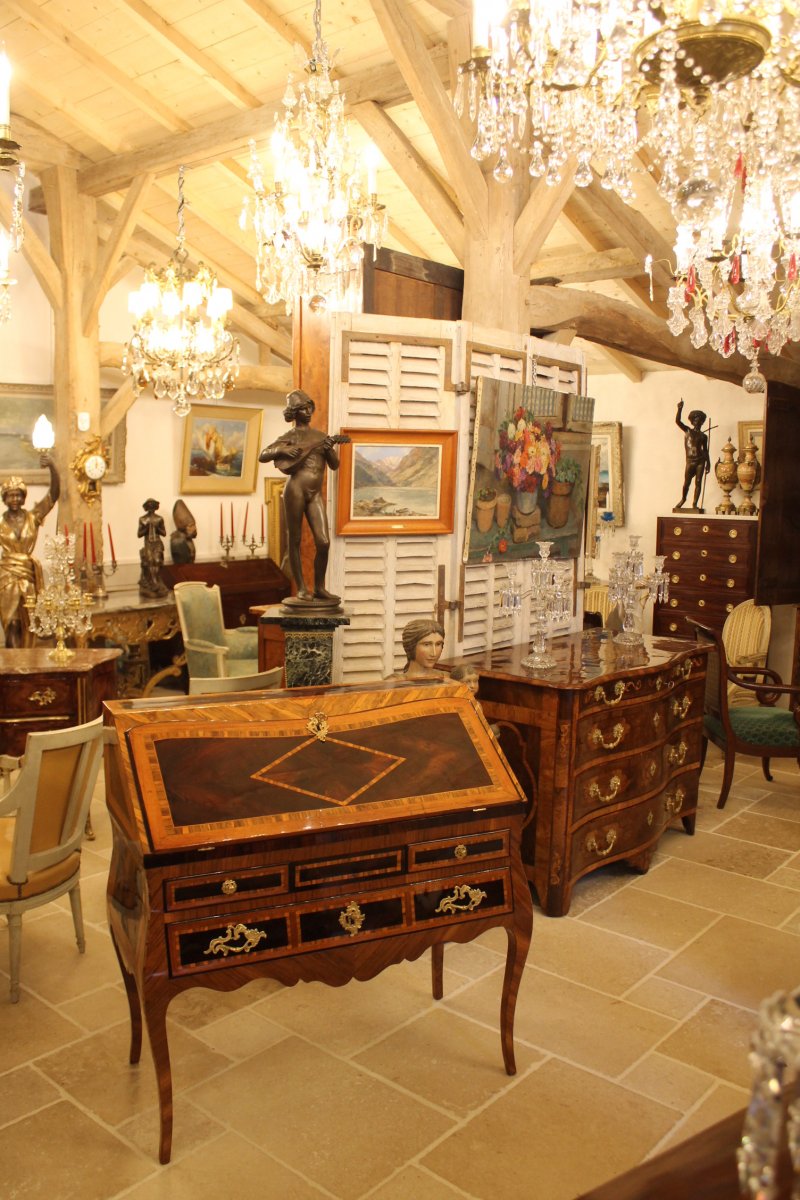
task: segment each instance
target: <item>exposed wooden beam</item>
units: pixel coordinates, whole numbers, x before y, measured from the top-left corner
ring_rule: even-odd
[[[129,375],[119,387],[101,410],[100,423],[100,436],[108,437],[127,413],[137,397],[131,377]],[[121,356],[119,363],[103,363],[103,346],[108,344],[100,343],[100,366],[121,366]]]
[[[576,188],[565,206],[563,214],[564,225],[573,230],[579,241],[585,242],[593,251],[605,251],[616,248],[611,235],[603,236],[598,230],[592,216],[592,210],[583,193],[585,189]],[[618,285],[636,305],[652,313],[662,320],[666,318],[666,296],[665,289],[659,286],[654,288],[654,299],[650,300],[649,289],[649,281],[644,282],[635,277],[629,279],[619,279]],[[643,268],[645,263],[640,259]]]
[[[454,189],[470,236],[479,238],[486,237],[488,226],[488,191],[481,170],[471,155],[464,135],[440,76],[432,67],[425,44],[408,8],[396,0],[369,0],[392,56],[398,64],[413,96],[435,140],[444,163],[450,183]]]
[[[645,372],[641,369],[630,355],[617,350],[611,347],[598,345],[598,350],[607,361],[613,366],[614,370],[634,382],[639,383],[644,379]]]
[[[431,5],[439,11],[450,17],[457,18],[470,12],[470,6],[467,0],[427,0]]]
[[[296,44],[301,47],[307,58],[311,58],[311,42],[293,26],[273,10],[265,0],[244,0],[245,4],[266,24],[272,28],[282,39],[290,45]]]
[[[542,252],[531,265],[531,283],[555,282],[569,284],[591,282],[600,280],[633,278],[643,273],[642,263],[626,246],[603,251],[577,252],[566,252],[560,249]]]
[[[63,303],[63,283],[61,273],[46,247],[28,221],[23,218],[24,237],[22,245],[22,253],[31,268],[47,299],[53,309],[60,308]],[[0,222],[9,228],[11,223],[13,214],[12,198],[0,191]]]
[[[207,82],[238,108],[254,108],[259,106],[260,99],[239,83],[234,76],[201,49],[143,0],[121,0],[125,8],[154,36],[176,54],[180,61],[203,76]]]
[[[140,213],[154,179],[153,173],[142,176],[131,185],[122,207],[118,213],[110,234],[102,249],[94,275],[84,294],[82,316],[84,334],[88,334],[97,318],[101,304],[112,282],[116,269],[135,227]]]
[[[237,388],[287,392],[292,389],[292,374],[291,367],[278,364],[262,365],[241,364],[237,384]],[[121,369],[124,348],[121,343],[102,342],[100,346],[100,368]],[[112,430],[124,413],[119,413],[113,408],[125,385],[124,383],[104,407],[101,432],[105,433],[106,424]],[[130,407],[132,400],[126,404],[125,411]]]
[[[230,320],[233,327],[253,340],[260,346],[265,346],[290,364],[292,360],[292,338],[290,334],[272,326],[239,304],[234,304]]]
[[[420,204],[458,260],[463,262],[464,223],[460,211],[436,174],[417,151],[411,142],[380,106],[368,100],[351,108],[351,112],[372,139],[409,191]]]
[[[696,350],[685,333],[676,338],[670,334],[664,320],[631,305],[600,294],[560,287],[532,286],[529,293],[528,306],[532,328],[554,330],[564,327],[576,328],[579,337],[644,359],[659,362],[730,382],[740,384],[749,367],[747,360],[737,353],[726,359],[706,347]],[[766,356],[760,361],[760,369],[767,379],[800,387],[800,365],[780,357]]]
[[[36,123],[16,113],[11,114],[11,136],[21,145],[23,159],[28,170],[37,173],[41,169],[53,165],[64,165],[77,169],[88,164],[89,160],[61,138],[56,137]],[[15,63],[15,74],[20,77],[20,72]],[[29,76],[25,75],[26,85]]]
[[[388,232],[391,238],[402,246],[406,252],[421,258],[428,258],[429,254],[405,229],[400,227],[390,218],[388,224]]]
[[[653,255],[653,281],[664,287],[671,287],[673,279],[669,264],[673,256],[673,249],[669,241],[639,212],[624,202],[612,191],[604,189],[596,178],[587,188],[581,190],[583,197],[594,213],[602,219],[614,233],[617,239],[638,256],[643,268],[646,255]]]
[[[529,196],[515,223],[514,230],[514,272],[518,275],[526,274],[534,258],[539,254],[546,239],[559,217],[574,188],[574,178],[575,162],[564,165],[562,181],[552,186],[547,184],[544,179],[537,180],[533,185]]]

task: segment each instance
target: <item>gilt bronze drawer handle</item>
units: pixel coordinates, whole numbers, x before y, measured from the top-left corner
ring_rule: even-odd
[[[443,897],[436,909],[435,913],[449,914],[461,911],[471,911],[477,908],[483,900],[487,898],[487,893],[481,889],[466,884],[456,885],[451,895]]]
[[[267,933],[259,929],[249,929],[242,922],[235,925],[228,925],[226,935],[213,938],[203,955],[212,955],[221,954],[224,958],[230,953],[237,954],[242,953],[247,954],[256,947],[263,940],[267,940]],[[231,944],[239,938],[245,939],[238,945]]]
[[[732,578],[728,578],[726,582],[726,588],[731,589],[735,587],[735,580]]]
[[[666,813],[670,816],[676,816],[681,810],[686,798],[686,793],[682,787],[678,787],[672,795],[666,795],[664,801],[664,806]]]
[[[225,879],[221,886],[221,892],[225,895],[230,895],[235,894],[238,889],[238,885],[236,881],[232,879]]]
[[[654,712],[652,719],[652,723],[655,731],[657,732],[660,726],[661,722],[661,716],[659,712]]]
[[[601,701],[608,706],[613,706],[619,703],[625,694],[626,686],[625,682],[620,680],[615,683],[613,691],[613,698],[609,699],[603,686],[600,685],[595,689],[594,698],[597,702]]]
[[[43,689],[35,691],[28,696],[28,701],[37,704],[41,707],[47,706],[53,703],[56,698],[56,692],[51,688],[48,687]]]
[[[457,844],[454,850],[455,857],[458,859],[462,859],[466,857],[468,852],[466,845],[462,844]]]
[[[354,937],[361,929],[365,920],[365,915],[358,905],[356,901],[351,901],[343,911],[339,914],[339,924],[350,937]]]
[[[671,557],[676,561],[680,560],[681,556],[680,552],[676,550],[677,551],[673,551]]]
[[[609,781],[610,789],[606,794],[601,793],[599,784],[596,781],[591,784],[588,790],[588,794],[591,799],[596,800],[603,804],[612,802],[616,797],[622,785],[622,780],[619,775],[614,774]]]
[[[677,747],[673,747],[669,750],[668,759],[670,765],[682,765],[685,761],[688,749],[687,744],[681,740]]]
[[[677,537],[682,535],[682,528],[679,526],[675,526],[673,529],[673,534]]]
[[[735,554],[731,554],[727,557],[730,564],[736,564],[738,560],[738,556]]]
[[[619,723],[615,723],[612,730],[612,738],[609,742],[604,740],[603,732],[598,726],[593,729],[590,737],[590,741],[593,746],[602,748],[608,750],[616,748],[621,742],[625,733],[625,728],[623,724]]]
[[[692,704],[692,698],[689,696],[685,696],[680,700],[674,698],[672,702],[672,711],[674,716],[681,720],[685,718]]]
[[[683,665],[676,665],[673,669],[673,675],[676,677],[680,677],[685,680],[690,677],[693,667],[693,660],[688,658]]]
[[[597,832],[593,832],[587,837],[585,845],[588,852],[594,853],[600,858],[604,858],[610,854],[617,840],[618,832],[616,828],[612,827],[606,831],[606,844],[604,848],[600,848]]]
[[[732,539],[736,539],[738,536],[738,530],[734,529],[728,530],[728,536]]]

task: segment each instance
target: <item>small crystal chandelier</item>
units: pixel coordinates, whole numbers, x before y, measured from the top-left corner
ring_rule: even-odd
[[[39,638],[55,637],[56,645],[49,653],[49,657],[58,664],[64,664],[74,657],[74,651],[65,646],[65,637],[86,635],[92,628],[92,595],[81,591],[74,583],[74,564],[76,540],[74,534],[67,536],[58,533],[53,537],[47,537],[45,544],[45,558],[48,564],[48,584],[34,595],[28,596],[24,603],[29,613],[30,629]]]
[[[307,298],[313,311],[329,306],[340,309],[353,307],[353,295],[360,298],[363,243],[381,247],[388,220],[384,206],[378,203],[374,160],[365,171],[351,148],[344,111],[344,96],[330,76],[333,60],[321,33],[321,0],[315,0],[313,49],[304,69],[309,78],[295,90],[290,75],[282,102],[285,112],[276,118],[271,143],[274,171],[273,188],[268,190],[253,142],[249,175],[254,191],[252,214],[248,197],[244,202],[241,221],[243,229],[251,220],[256,236],[256,287],[268,303],[283,301],[289,314],[298,296]]]
[[[176,248],[165,268],[148,267],[141,288],[129,295],[129,310],[135,319],[133,331],[123,358],[123,370],[130,373],[137,396],[144,386],[152,384],[155,397],[173,400],[173,411],[180,416],[189,415],[192,399],[219,400],[234,386],[239,370],[239,342],[227,328],[227,315],[232,306],[231,290],[218,285],[215,273],[201,262],[193,274],[187,263],[188,256],[185,246],[184,199],[184,169],[181,165],[178,180],[178,228]]]
[[[16,282],[10,275],[9,257],[11,252],[20,252],[24,237],[23,202],[25,164],[20,158],[20,145],[11,138],[10,119],[10,89],[11,67],[3,44],[0,48],[0,170],[14,174],[14,191],[11,226],[8,232],[0,227],[0,323],[8,322],[11,314],[11,288]]]

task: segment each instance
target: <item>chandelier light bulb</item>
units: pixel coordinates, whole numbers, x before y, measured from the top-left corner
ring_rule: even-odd
[[[41,414],[35,423],[32,434],[32,444],[35,450],[42,452],[48,451],[53,448],[55,440],[55,435],[53,425],[45,415]]]

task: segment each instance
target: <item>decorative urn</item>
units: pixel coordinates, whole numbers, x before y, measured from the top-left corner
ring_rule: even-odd
[[[737,484],[737,464],[734,457],[736,450],[729,437],[721,451],[721,457],[715,465],[715,475],[720,488],[724,494],[723,502],[716,506],[715,513],[726,515],[736,514],[736,507],[730,499],[730,494]]]

